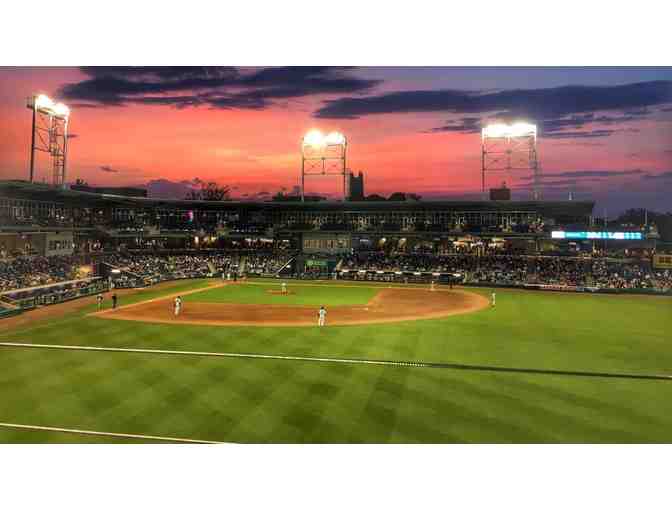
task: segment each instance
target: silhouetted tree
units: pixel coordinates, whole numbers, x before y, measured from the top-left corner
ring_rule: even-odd
[[[215,182],[209,182],[207,183],[201,183],[199,188],[190,190],[185,198],[187,200],[219,201],[225,201],[230,200],[230,188],[227,186],[220,186]]]

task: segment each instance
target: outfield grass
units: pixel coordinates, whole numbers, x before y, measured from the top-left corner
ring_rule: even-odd
[[[184,302],[223,303],[263,304],[277,304],[299,306],[314,306],[363,305],[369,302],[377,293],[377,289],[358,286],[343,287],[305,284],[297,284],[290,281],[287,286],[288,295],[281,295],[273,293],[281,290],[280,281],[272,282],[255,282],[247,284],[233,285],[215,288],[184,296]]]
[[[18,348],[0,348],[0,422],[5,422],[209,440],[257,442],[672,442],[672,382],[456,371],[452,370],[251,359],[236,359],[128,353],[74,352]],[[0,339],[23,342],[271,354],[436,361],[552,369],[672,374],[672,300],[664,298],[570,294],[497,290],[497,308],[442,319],[367,326],[274,328],[182,326],[117,321],[84,316],[84,311],[21,331],[2,331]],[[0,441],[92,441],[90,437],[0,430]],[[163,290],[171,294],[208,284],[203,282],[185,282],[182,287]],[[155,298],[159,290],[125,300]]]

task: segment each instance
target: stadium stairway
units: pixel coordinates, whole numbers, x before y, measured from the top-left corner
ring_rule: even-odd
[[[279,277],[285,269],[290,268],[291,270],[291,267],[292,263],[296,260],[296,256],[293,256],[276,272],[274,276]]]

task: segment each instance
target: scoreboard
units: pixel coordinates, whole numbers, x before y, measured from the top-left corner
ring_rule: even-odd
[[[620,232],[598,231],[580,231],[576,232],[566,231],[552,231],[551,236],[554,239],[583,240],[592,240],[596,239],[601,240],[643,240],[644,238],[642,232]]]

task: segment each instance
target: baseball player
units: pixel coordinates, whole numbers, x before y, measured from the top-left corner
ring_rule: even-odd
[[[326,310],[324,306],[321,306],[321,307],[318,313],[318,326],[321,327],[325,325],[326,315],[327,314]]]
[[[98,310],[102,310],[103,304],[103,297],[101,293],[99,293],[96,298]]]
[[[117,308],[117,301],[118,299],[116,294],[115,292],[112,296],[112,308],[115,309]]]
[[[496,301],[496,295],[494,291],[491,294],[491,307],[495,307]]]
[[[182,304],[182,300],[180,296],[177,296],[174,301],[174,312],[175,316],[178,316],[180,313]]]
[[[435,284],[434,280],[432,280],[430,286],[430,291],[435,291]]]
[[[281,285],[281,293],[284,295],[288,294],[287,293],[287,287],[286,282],[282,282]]]

